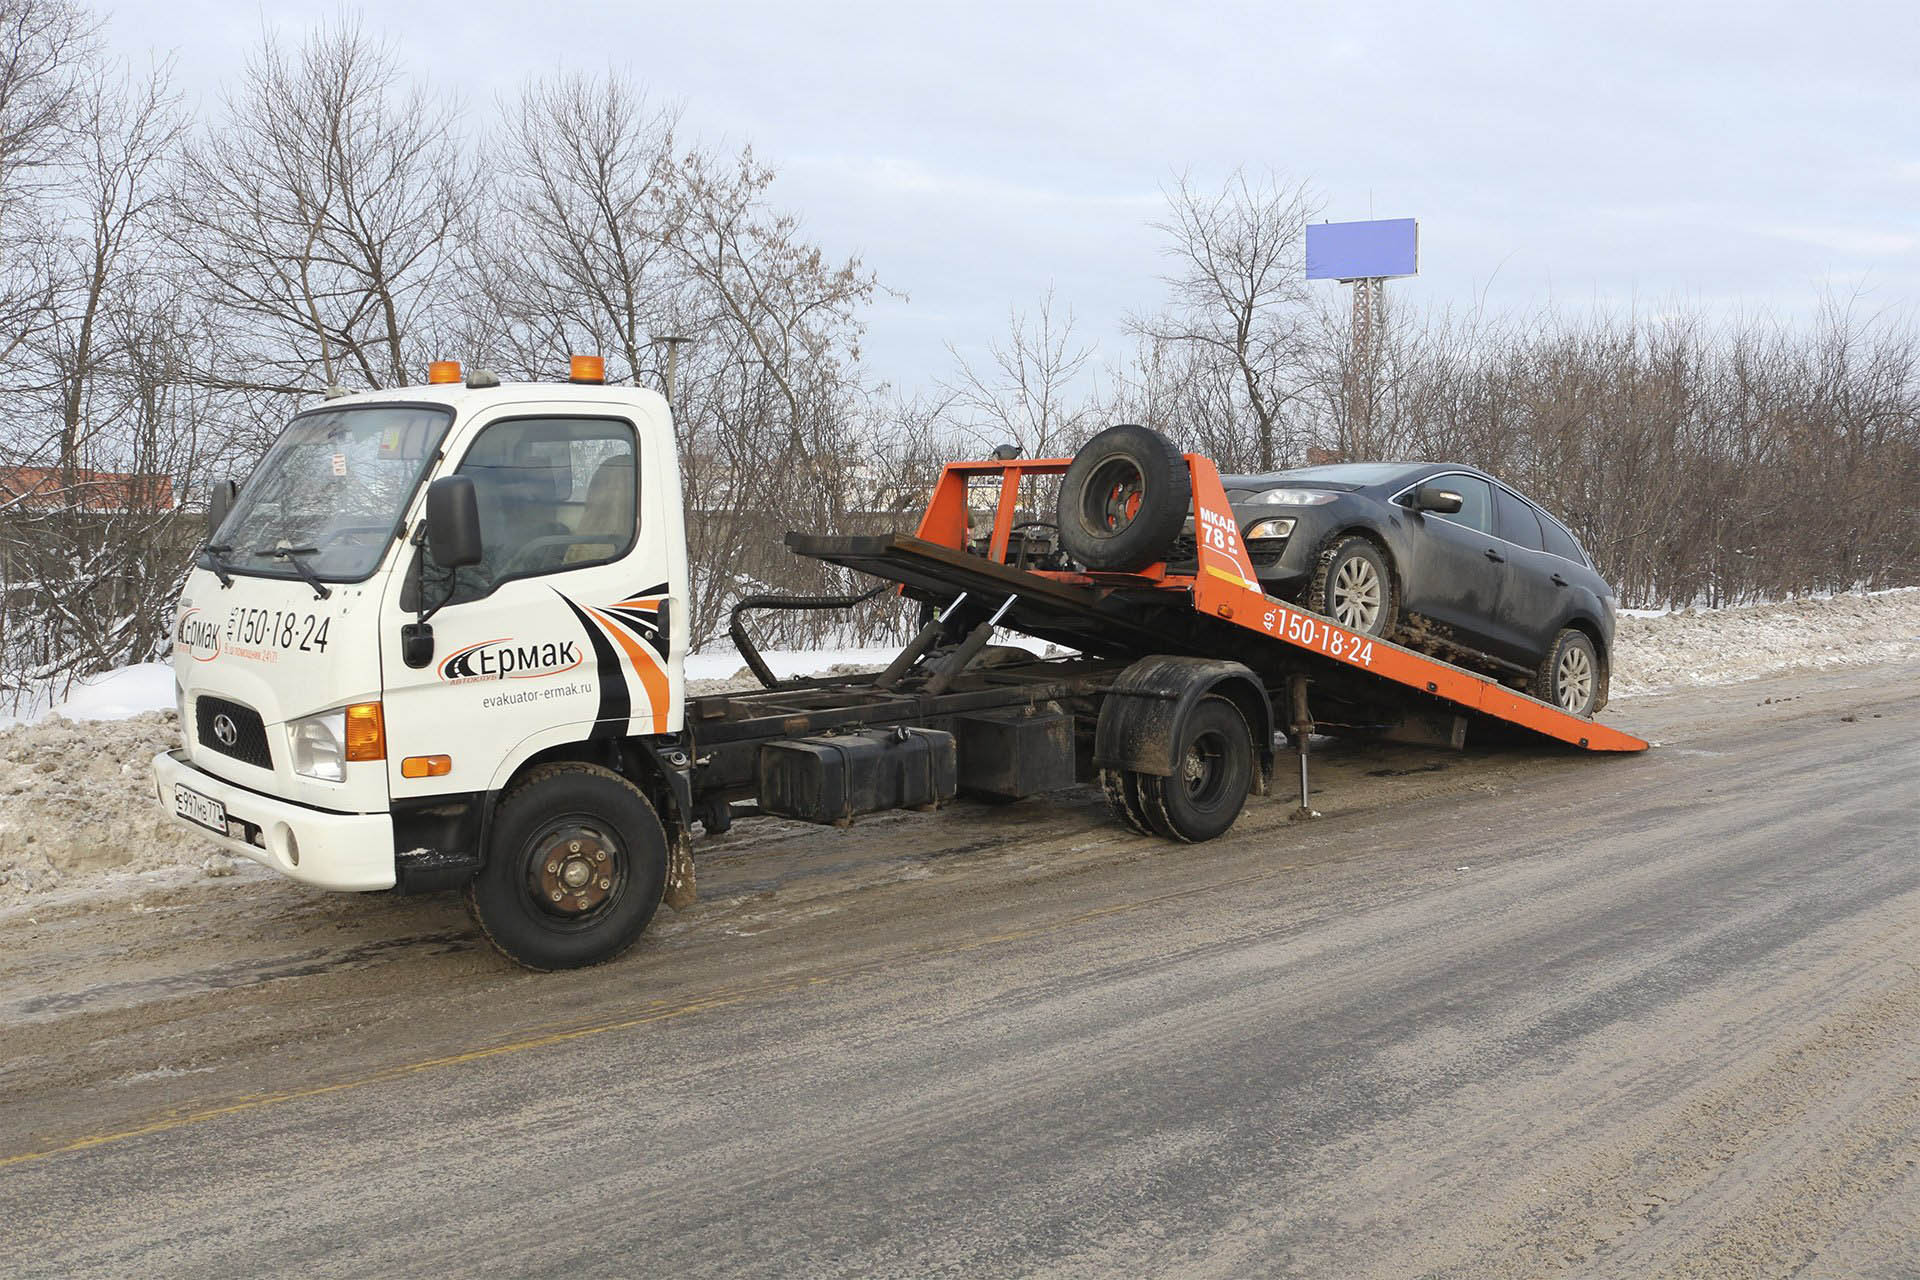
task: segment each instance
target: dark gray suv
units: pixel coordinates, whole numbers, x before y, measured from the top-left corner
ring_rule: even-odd
[[[1264,591],[1324,614],[1352,629],[1400,641],[1438,656],[1496,672],[1531,694],[1579,714],[1593,714],[1605,704],[1614,631],[1614,597],[1573,535],[1555,518],[1484,471],[1447,463],[1356,463],[1222,478]]]

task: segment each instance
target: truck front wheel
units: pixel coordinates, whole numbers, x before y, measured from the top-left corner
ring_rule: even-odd
[[[507,957],[532,970],[554,970],[598,964],[618,956],[642,934],[662,899],[668,866],[668,841],[658,815],[645,795],[627,779],[603,767],[579,762],[559,762],[536,767],[502,800],[493,822],[486,862],[467,890],[468,905],[489,942]]]

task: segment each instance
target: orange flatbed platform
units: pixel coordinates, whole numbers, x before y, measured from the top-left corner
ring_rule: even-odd
[[[999,626],[1103,656],[1162,653],[1228,658],[1243,662],[1278,689],[1280,678],[1303,674],[1346,701],[1432,711],[1448,708],[1592,751],[1629,752],[1647,749],[1646,741],[1509,688],[1498,680],[1377,637],[1367,636],[1261,592],[1215,467],[1208,458],[1188,453],[1198,558],[1192,573],[1170,573],[1160,564],[1133,574],[1062,573],[1021,568],[1006,563],[1023,477],[1063,474],[1071,459],[949,463],[915,535],[836,536],[789,534],[786,543],[796,552],[900,583],[914,597],[945,605],[967,593],[1002,610]],[[986,557],[967,551],[969,482],[998,475],[1000,491]]]

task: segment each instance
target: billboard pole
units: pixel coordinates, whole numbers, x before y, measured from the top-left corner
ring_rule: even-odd
[[[1348,422],[1344,440],[1339,443],[1343,461],[1352,461],[1362,444],[1371,445],[1373,409],[1375,397],[1378,335],[1384,321],[1382,313],[1385,277],[1374,276],[1352,279],[1352,391],[1348,398]]]
[[[1332,279],[1352,287],[1351,348],[1346,380],[1347,415],[1339,446],[1344,460],[1354,460],[1357,454],[1374,450],[1373,427],[1380,349],[1384,336],[1384,284],[1386,280],[1418,274],[1418,225],[1413,218],[1361,222],[1309,224],[1306,230],[1306,274],[1308,279]]]

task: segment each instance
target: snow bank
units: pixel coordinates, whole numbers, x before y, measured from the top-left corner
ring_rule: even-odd
[[[899,652],[899,645],[885,647],[796,651],[777,650],[763,652],[762,657],[778,678],[785,679],[882,668]],[[684,670],[690,693],[707,694],[757,687],[758,683],[737,652],[730,647],[723,651],[694,655],[686,659]]]
[[[888,665],[904,646],[897,644],[881,647],[792,651],[788,650],[763,651],[762,656],[778,679],[847,674],[879,670]],[[729,645],[722,650],[690,656],[684,665],[689,694],[702,695],[756,689],[760,684],[735,650]],[[1024,648],[1050,657],[1068,651],[1033,638],[996,631],[992,644]]]
[[[75,720],[118,720],[153,712],[174,710],[175,706],[174,675],[170,664],[149,663],[117,670],[101,676],[89,677],[76,684],[67,697],[47,714]]]
[[[175,713],[170,709],[121,719],[81,720],[58,716],[0,731],[0,905],[118,872],[201,865],[218,850],[183,831],[162,813],[155,799],[151,757],[179,742]],[[171,703],[171,678],[168,674],[167,701]]]
[[[1906,589],[1864,595],[1852,594],[1712,610],[1692,610],[1653,616],[1622,616],[1618,623],[1611,690],[1616,699],[1663,690],[1746,680],[1795,669],[1817,669],[1920,658],[1920,590]]]
[[[101,675],[83,678],[73,686],[62,700],[52,702],[49,689],[42,685],[25,698],[13,714],[0,714],[0,729],[60,716],[78,720],[116,720],[175,707],[172,667],[164,663],[150,663],[120,669]]]

